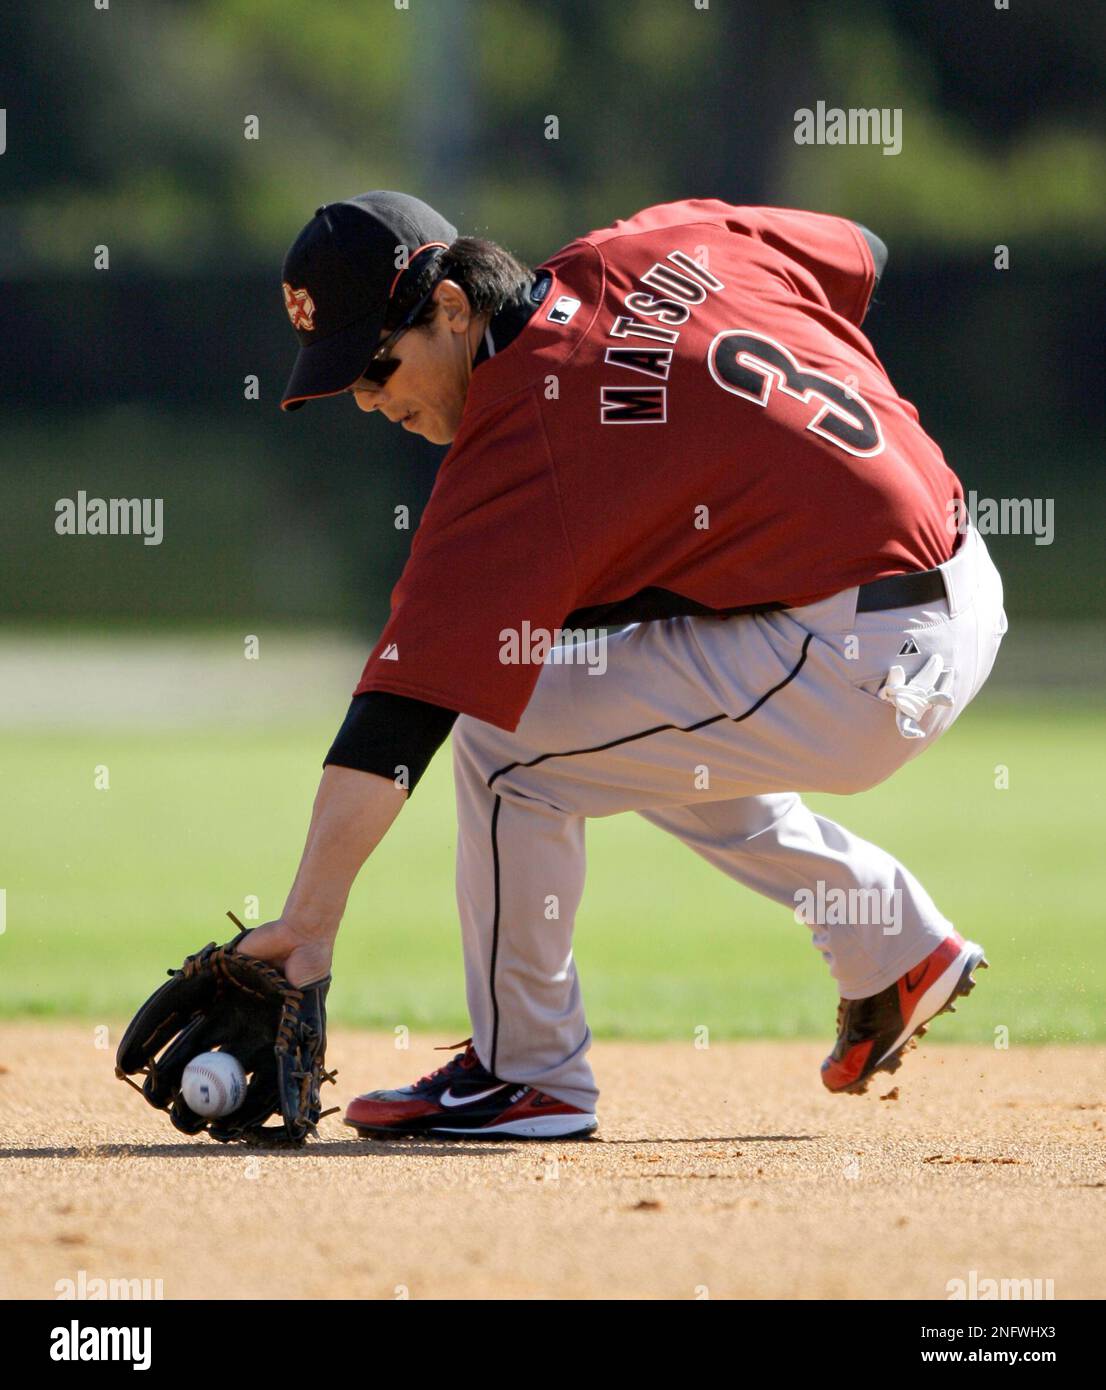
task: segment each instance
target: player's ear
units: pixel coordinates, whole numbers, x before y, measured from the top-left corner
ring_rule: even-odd
[[[472,311],[465,291],[455,282],[447,278],[440,282],[435,291],[434,300],[445,316],[451,331],[461,332],[466,330],[471,319]]]

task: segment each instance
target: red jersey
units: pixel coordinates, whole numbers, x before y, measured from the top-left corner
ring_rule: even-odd
[[[946,521],[962,489],[910,404],[898,395],[860,327],[876,277],[870,249],[853,222],[816,213],[693,200],[654,207],[573,242],[544,264],[554,283],[515,341],[474,370],[456,438],[442,464],[393,598],[391,616],[354,692],[388,691],[460,711],[514,730],[541,671],[540,661],[518,660],[519,634],[558,633],[571,614],[617,611],[644,591],[670,601],[657,611],[719,612],[806,604],[878,577],[936,567],[951,556],[955,534]]]

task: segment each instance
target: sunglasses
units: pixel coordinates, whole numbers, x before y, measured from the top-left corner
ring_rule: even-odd
[[[435,281],[404,316],[399,325],[377,346],[368,365],[362,374],[361,380],[374,385],[383,385],[394,373],[401,364],[400,360],[390,358],[388,354],[396,343],[412,326],[420,313],[431,298],[439,282]]]

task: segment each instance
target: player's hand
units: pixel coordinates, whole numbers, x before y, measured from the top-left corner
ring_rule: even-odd
[[[333,934],[280,918],[260,925],[245,937],[238,949],[243,955],[265,960],[279,967],[293,986],[299,987],[324,978],[331,972],[334,940]]]

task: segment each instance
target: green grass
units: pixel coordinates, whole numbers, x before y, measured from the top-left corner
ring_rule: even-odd
[[[186,951],[230,931],[221,914],[256,893],[263,918],[278,914],[295,868],[330,727],[321,722],[278,731],[30,732],[0,735],[0,887],[7,890],[7,928],[0,940],[0,1014],[124,1018]],[[968,1005],[940,1027],[941,1038],[985,1041],[1003,1024],[1013,1042],[1106,1038],[1106,941],[1102,930],[1106,863],[1101,844],[1106,761],[1099,714],[1090,707],[1042,700],[1026,705],[984,698],[941,743],[882,787],[856,798],[812,797],[810,803],[901,856],[963,931],[985,942],[993,967]],[[788,912],[740,888],[636,816],[590,823],[588,884],[577,932],[577,955],[592,1026],[598,1036],[685,1037],[704,1024],[714,1037],[828,1037],[837,993],[819,957]],[[448,756],[442,755],[359,880],[339,943],[331,1016],[342,1023],[434,1030],[447,1042],[468,1032],[453,900],[453,803]],[[108,766],[110,790],[94,789],[95,766]],[[995,790],[995,767],[1009,767],[1009,790]]]

